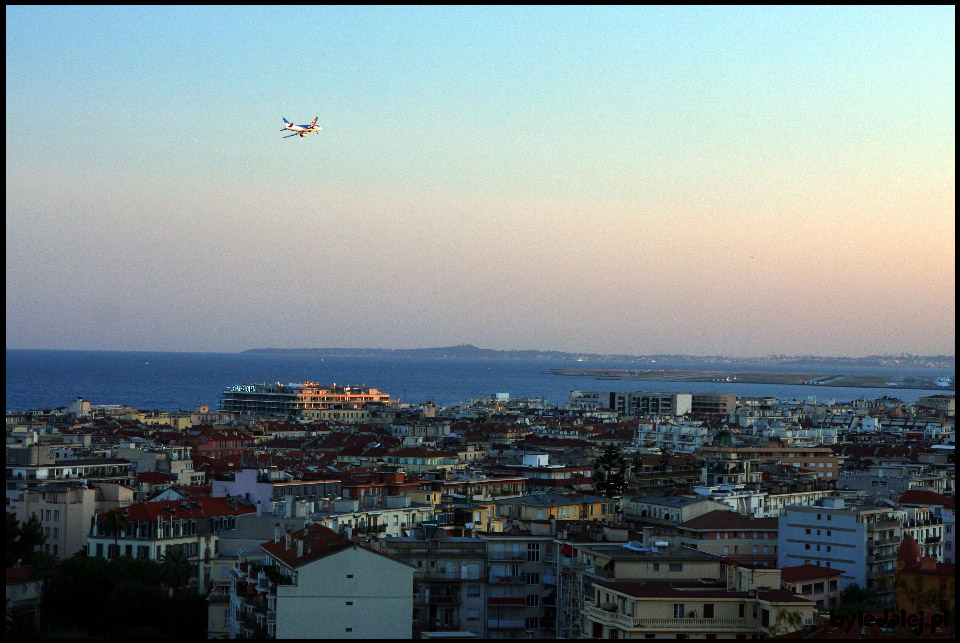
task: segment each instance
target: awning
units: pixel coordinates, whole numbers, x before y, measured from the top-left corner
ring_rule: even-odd
[[[604,567],[611,562],[611,559],[601,556],[595,556],[593,560],[593,565],[600,567]]]

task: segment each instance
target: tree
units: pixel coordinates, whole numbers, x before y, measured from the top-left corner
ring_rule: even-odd
[[[607,498],[616,498],[621,497],[626,486],[626,481],[624,473],[624,462],[618,447],[608,446],[600,457],[596,459],[594,477],[595,481],[594,488],[596,492]]]
[[[178,589],[186,585],[193,576],[193,567],[183,549],[168,547],[165,553],[161,556],[160,563],[160,578],[164,586],[169,587],[169,592],[172,597],[174,590]]]
[[[119,535],[125,531],[128,522],[127,515],[118,511],[113,511],[103,516],[100,520],[101,527],[112,535],[115,541],[115,557],[119,555]]]
[[[20,523],[14,514],[6,513],[6,538],[7,542],[6,557],[6,567],[12,567],[19,563],[23,565],[32,564],[39,552],[39,548],[44,544],[45,538],[40,521],[35,513],[24,523]]]
[[[851,583],[844,588],[840,595],[838,603],[834,611],[838,615],[844,615],[855,614],[859,612],[866,613],[876,611],[879,607],[879,602],[877,594],[875,590],[862,587],[856,583]]]

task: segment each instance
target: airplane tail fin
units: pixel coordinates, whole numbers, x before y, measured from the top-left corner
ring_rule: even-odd
[[[315,126],[318,119],[318,117],[315,117],[315,118],[311,124],[310,127],[314,127]]]
[[[282,119],[287,125],[291,124],[290,120],[289,122],[284,116]]]

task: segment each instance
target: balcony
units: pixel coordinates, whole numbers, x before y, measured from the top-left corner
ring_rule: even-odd
[[[487,598],[487,605],[497,607],[499,606],[504,607],[524,607],[526,603],[526,599],[523,597],[494,597],[492,596]]]
[[[505,575],[495,575],[491,573],[489,577],[489,583],[494,584],[524,584],[525,580],[524,576],[520,575],[513,576]]]
[[[525,627],[525,623],[523,619],[488,619],[488,629],[522,629]]]
[[[526,552],[514,552],[510,551],[498,552],[494,550],[490,550],[489,555],[489,560],[494,561],[526,561]]]
[[[752,627],[748,618],[649,618],[637,617],[627,614],[607,611],[589,605],[584,608],[588,619],[611,626],[627,629],[661,630],[686,632],[697,631],[738,631]]]
[[[415,631],[424,632],[449,631],[457,631],[461,629],[461,621],[458,619],[441,620],[437,619],[426,622],[415,623],[414,626]]]
[[[418,570],[420,569],[414,571],[414,580],[435,581],[459,581],[463,579],[460,571],[430,570]],[[479,579],[468,579],[471,580],[481,580]]]
[[[431,605],[457,605],[460,603],[460,599],[459,595],[432,595],[425,597],[425,603]]]

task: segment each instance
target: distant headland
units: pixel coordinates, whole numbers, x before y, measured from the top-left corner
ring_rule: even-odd
[[[651,363],[658,362],[729,365],[784,365],[801,367],[824,366],[873,367],[871,366],[950,369],[955,368],[955,357],[946,355],[922,356],[903,353],[896,355],[880,355],[861,357],[837,357],[770,355],[754,357],[696,356],[677,354],[636,355],[614,354],[576,353],[557,351],[525,350],[500,350],[481,348],[468,343],[454,346],[431,348],[404,349],[340,348],[257,348],[241,351],[246,354],[275,355],[349,356],[422,358],[534,360]]]

